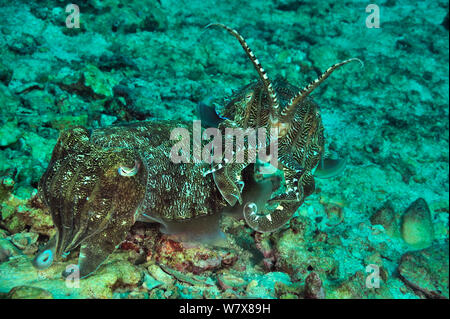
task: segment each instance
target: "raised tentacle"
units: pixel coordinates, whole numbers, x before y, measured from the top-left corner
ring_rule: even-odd
[[[293,97],[288,104],[283,110],[281,114],[284,117],[288,116],[295,108],[300,103],[316,88],[328,77],[329,77],[332,72],[338,68],[350,62],[355,61],[359,61],[363,67],[364,66],[363,62],[357,58],[352,58],[335,64],[329,68],[323,73],[315,80],[302,89],[295,95]]]
[[[242,47],[254,66],[259,75],[262,82],[269,95],[271,103],[269,104],[270,110],[270,119],[273,126],[277,126],[278,122],[279,103],[278,98],[276,92],[273,87],[272,83],[264,69],[258,59],[253,52],[249,47],[244,38],[235,30],[225,25],[218,23],[211,23],[204,28],[208,28],[212,26],[217,26],[223,28],[236,38],[240,43]]]

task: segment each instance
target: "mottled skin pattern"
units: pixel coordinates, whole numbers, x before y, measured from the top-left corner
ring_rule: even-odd
[[[323,127],[318,107],[312,100],[306,99],[301,106],[295,109],[288,133],[278,139],[278,168],[284,172],[287,190],[285,194],[273,197],[266,203],[265,207],[258,207],[257,214],[245,215],[248,224],[257,231],[264,232],[274,231],[285,224],[302,204],[305,198],[313,193],[315,186],[312,173],[318,164],[324,149]],[[237,93],[230,103],[226,106],[221,115],[234,120],[226,120],[220,124],[219,128],[232,127],[234,126],[244,128],[270,127],[269,120],[270,110],[268,106],[268,96],[261,82],[257,82],[246,87]],[[218,165],[219,169],[213,172],[217,186],[231,205],[235,205],[237,201],[242,204],[240,185],[241,181],[242,170],[247,167],[248,163],[233,163],[225,165]],[[284,106],[299,89],[294,87],[282,81],[274,82],[274,88],[280,100],[280,104]]]
[[[207,165],[206,163],[193,163],[192,155],[190,163],[174,164],[170,159],[170,152],[176,141],[170,140],[170,134],[173,129],[183,127],[189,130],[192,137],[192,123],[168,122],[144,122],[126,126],[117,126],[95,131],[92,134],[91,139],[94,144],[100,147],[115,147],[133,149],[140,157],[147,174],[146,187],[146,195],[140,208],[141,214],[145,216],[146,212],[151,212],[151,218],[161,222],[184,221],[201,216],[213,214],[226,205],[217,191],[210,177],[204,177],[202,173]]]
[[[278,164],[276,168],[284,171],[286,192],[275,196],[281,182],[275,177],[256,178],[260,164],[240,163],[224,163],[211,167],[205,163],[193,163],[190,153],[191,163],[174,164],[170,159],[170,152],[176,141],[170,140],[171,130],[176,127],[186,127],[192,135],[192,124],[168,122],[147,122],[90,131],[80,126],[62,133],[54,149],[50,163],[39,184],[39,195],[50,209],[57,233],[34,259],[33,264],[40,269],[48,268],[54,259],[59,259],[80,246],[78,265],[81,278],[91,274],[125,238],[131,226],[138,220],[161,223],[163,231],[174,234],[214,235],[218,230],[220,214],[227,205],[233,206],[242,212],[249,226],[260,232],[274,231],[286,223],[303,202],[314,190],[313,174],[324,151],[323,127],[318,106],[306,96],[337,68],[353,60],[346,60],[331,67],[323,75],[302,90],[282,81],[272,84],[259,62],[244,40],[237,32],[223,25],[216,24],[237,38],[260,76],[259,82],[248,85],[238,92],[225,107],[222,116],[228,118],[219,124],[219,129],[223,130],[227,127],[276,129],[278,133]],[[248,210],[243,199],[258,207],[258,211]],[[213,174],[204,174],[209,170]]]
[[[51,239],[43,251],[51,250],[56,259],[81,245],[79,261],[80,276],[84,277],[93,272],[125,238],[129,230],[136,220],[159,222],[171,233],[178,233],[186,229],[201,232],[218,226],[218,213],[227,205],[215,186],[211,176],[203,177],[202,164],[173,164],[169,158],[170,150],[175,141],[170,141],[170,130],[183,125],[179,123],[166,123],[144,122],[136,124],[96,130],[91,134],[84,128],[78,127],[62,133],[55,147],[47,170],[40,180],[39,194],[50,209],[54,223],[57,229],[57,235]],[[118,172],[121,167],[129,168],[136,167],[138,172],[131,176],[123,176]],[[38,262],[39,254],[33,263],[39,268]]]
[[[309,195],[313,193],[315,186],[313,175],[324,152],[324,145],[323,126],[318,106],[307,96],[336,69],[347,63],[359,59],[350,59],[333,65],[317,79],[301,90],[283,81],[279,81],[273,85],[259,61],[242,36],[236,31],[222,24],[211,24],[206,27],[216,26],[224,29],[238,40],[260,77],[258,82],[245,87],[236,94],[220,114],[227,119],[218,126],[223,130],[227,127],[256,128],[275,129],[278,133],[278,169],[283,170],[286,183],[286,193],[273,197],[256,210],[244,211],[244,216],[249,226],[260,232],[269,232],[277,229],[285,224]],[[219,164],[212,169],[215,183],[228,203],[233,206],[238,202],[242,205],[242,170],[246,168],[249,163],[231,163]]]

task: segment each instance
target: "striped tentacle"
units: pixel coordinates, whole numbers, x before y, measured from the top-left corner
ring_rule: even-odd
[[[237,31],[219,23],[211,23],[204,28],[208,28],[212,26],[216,26],[224,28],[228,32],[236,38],[240,43],[242,47],[254,66],[259,75],[262,82],[269,95],[270,101],[270,118],[271,126],[275,127],[279,126],[278,125],[279,103],[277,95],[269,78],[266,72],[257,58],[249,47],[245,40]]]
[[[357,58],[352,58],[335,64],[329,68],[315,80],[302,89],[292,98],[288,104],[283,110],[281,114],[283,118],[289,117],[289,115],[293,112],[297,105],[299,105],[311,92],[321,84],[324,80],[330,76],[333,71],[342,66],[350,62],[355,61],[359,61],[363,67],[363,62]]]

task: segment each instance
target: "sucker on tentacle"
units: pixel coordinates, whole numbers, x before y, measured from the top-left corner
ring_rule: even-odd
[[[235,30],[230,28],[225,25],[218,23],[211,23],[204,28],[208,28],[212,26],[216,26],[224,28],[228,32],[236,38],[240,43],[245,52],[251,61],[255,69],[258,73],[261,81],[263,82],[266,89],[268,93],[270,98],[270,102],[269,106],[270,110],[270,118],[271,122],[274,127],[278,125],[279,102],[278,99],[277,94],[273,87],[272,83],[268,76],[258,59],[254,54],[243,37]]]

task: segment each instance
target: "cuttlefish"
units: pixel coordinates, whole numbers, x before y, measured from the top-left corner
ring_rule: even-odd
[[[174,143],[183,143],[189,151],[190,141],[173,140],[172,129],[183,127],[191,134],[193,129],[190,123],[160,122],[145,122],[99,129],[91,131],[79,126],[62,132],[53,151],[50,163],[39,184],[38,193],[50,210],[57,232],[32,261],[37,269],[46,269],[56,260],[63,258],[76,248],[81,247],[78,262],[79,275],[83,278],[94,272],[125,238],[132,225],[137,221],[159,223],[163,232],[192,240],[208,238],[214,241],[223,237],[219,225],[221,213],[231,213],[244,218],[248,226],[259,232],[275,231],[287,223],[306,198],[315,191],[314,177],[329,178],[341,173],[345,167],[346,160],[332,160],[325,157],[323,127],[319,107],[309,96],[333,71],[356,59],[349,59],[333,65],[315,80],[302,89],[281,80],[272,83],[259,61],[244,39],[237,31],[220,24],[213,24],[224,29],[238,40],[259,75],[259,81],[248,85],[235,93],[219,114],[212,108],[202,104],[198,108],[201,120],[208,126],[216,127],[226,136],[227,127],[247,129],[263,128],[277,133],[275,140],[278,146],[275,164],[267,171],[259,161],[238,163],[233,161],[213,162],[208,163],[192,161],[177,163],[171,160]],[[263,149],[274,141],[269,139],[267,144],[258,148]],[[180,155],[192,159],[193,154]]]
[[[112,127],[91,132],[81,126],[66,131],[61,134],[53,151],[50,163],[39,184],[38,194],[49,208],[57,233],[34,259],[32,263],[37,269],[46,269],[56,260],[63,258],[80,245],[78,266],[81,279],[94,272],[99,266],[125,238],[131,227],[137,221],[159,223],[163,232],[182,236],[187,234],[190,240],[221,237],[219,222],[220,213],[226,204],[211,177],[204,177],[202,168],[205,163],[193,163],[177,164],[170,161],[170,151],[175,142],[170,140],[170,131],[175,127],[181,127],[182,123],[164,122],[166,123],[145,122],[129,125]]]

